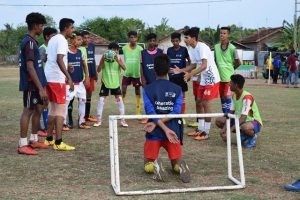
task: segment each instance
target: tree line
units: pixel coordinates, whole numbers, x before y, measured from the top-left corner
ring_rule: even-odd
[[[160,24],[153,26],[148,25],[140,19],[130,18],[124,18],[118,17],[106,18],[98,17],[93,19],[88,19],[75,28],[81,30],[88,30],[110,41],[125,42],[127,41],[127,32],[131,30],[135,30],[139,33],[140,37],[140,42],[145,42],[145,37],[148,33],[153,32],[157,34],[159,38],[165,37],[176,30],[168,24],[168,18],[162,18]],[[19,25],[15,27],[9,24],[4,24],[4,26],[0,32],[0,56],[12,55],[16,55],[18,50],[19,44],[22,38],[27,31],[27,28],[25,24]],[[219,26],[215,28],[205,28],[200,31],[200,38],[207,43],[211,45],[216,44],[219,40],[219,32],[220,28]],[[234,25],[231,25],[231,40],[237,41],[254,33],[258,30],[256,29],[246,28]],[[57,25],[54,20],[51,16],[46,16],[47,22],[46,26],[55,27],[57,28]],[[287,43],[291,40],[287,41],[286,42],[286,38],[290,38],[289,33],[293,27],[290,23],[286,23],[286,26],[289,30],[284,33],[285,39],[285,43]],[[38,41],[41,45],[43,43],[43,39],[41,35],[38,39]],[[284,48],[290,44],[278,44],[279,46]]]

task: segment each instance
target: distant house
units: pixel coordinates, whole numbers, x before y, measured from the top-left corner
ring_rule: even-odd
[[[168,48],[173,46],[172,42],[171,41],[171,35],[168,35],[158,40],[158,48],[162,49],[164,52],[165,53],[166,53]],[[181,46],[185,46],[186,48],[186,45],[184,41],[184,29],[180,29],[175,31],[178,32],[181,34],[181,40],[180,44]]]
[[[273,48],[275,43],[279,40],[282,34],[283,28],[284,27],[277,27],[275,28],[264,28],[260,29],[255,33],[239,41],[239,43],[249,47],[256,52],[263,51],[267,51],[272,48]]]

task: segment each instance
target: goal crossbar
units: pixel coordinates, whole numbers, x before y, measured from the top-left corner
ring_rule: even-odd
[[[109,115],[109,127],[110,149],[111,180],[111,184],[114,191],[116,195],[139,195],[152,194],[173,193],[192,192],[203,191],[226,190],[242,189],[246,187],[245,181],[244,168],[242,150],[240,135],[239,120],[237,116],[232,114],[216,113],[211,113],[207,114],[179,114],[157,115]],[[124,119],[132,119],[155,118],[200,118],[217,117],[226,117],[227,137],[227,175],[229,180],[231,180],[234,185],[222,186],[197,187],[189,188],[158,189],[150,190],[126,191],[121,191],[120,177],[119,160],[118,128],[117,124],[117,120]],[[237,148],[240,180],[236,179],[232,174],[231,136],[230,125],[230,119],[234,119],[235,123],[236,131]]]

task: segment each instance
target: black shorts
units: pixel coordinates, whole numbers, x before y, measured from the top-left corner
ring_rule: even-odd
[[[183,76],[181,77],[182,76],[178,77],[174,77],[170,76],[169,79],[170,81],[176,84],[182,88],[182,92],[184,92],[188,91],[188,85],[184,80]]]
[[[23,91],[23,103],[24,107],[31,109],[32,109],[38,104],[43,105],[43,102],[40,96],[38,91]]]
[[[102,83],[100,91],[99,96],[108,96],[109,94],[109,90],[110,92],[110,94],[113,95],[120,95],[122,94],[121,91],[120,87],[114,89],[106,88],[104,84]]]

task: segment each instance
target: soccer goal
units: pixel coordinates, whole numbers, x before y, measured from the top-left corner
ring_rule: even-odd
[[[245,180],[243,159],[241,143],[240,134],[239,124],[239,120],[237,116],[232,114],[214,113],[209,114],[180,114],[158,115],[117,115],[109,116],[109,126],[110,148],[110,154],[111,176],[111,184],[116,195],[135,195],[154,194],[169,193],[192,192],[202,191],[225,190],[229,190],[240,189],[245,188]],[[118,125],[117,121],[120,119],[132,119],[155,118],[203,118],[211,117],[215,118],[224,116],[228,119],[226,120],[227,134],[227,173],[228,177],[233,183],[233,185],[217,186],[200,187],[183,188],[161,189],[146,190],[130,191],[122,191],[121,188],[120,181],[119,158],[118,130]],[[232,171],[232,157],[230,123],[230,119],[235,119],[237,145],[238,161],[240,177],[240,180],[234,177]]]

